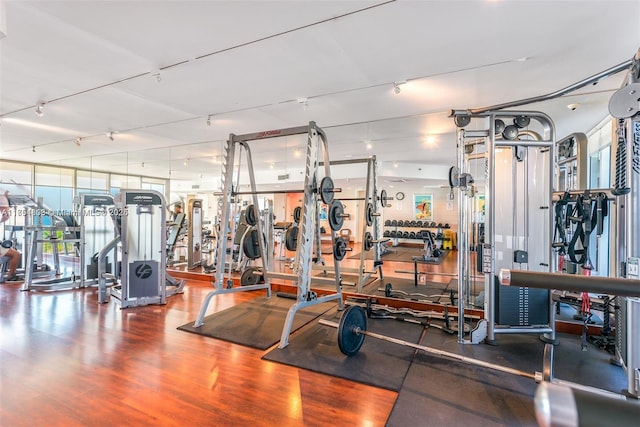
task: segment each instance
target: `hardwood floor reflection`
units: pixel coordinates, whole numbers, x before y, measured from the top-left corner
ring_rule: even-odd
[[[21,292],[16,284],[0,284],[0,355],[1,361],[0,426],[172,425],[247,426],[322,426],[331,425],[380,426],[384,424],[396,399],[396,393],[262,360],[263,352],[234,344],[179,331],[175,328],[194,319],[203,297],[211,288],[207,283],[190,281],[182,295],[171,297],[166,306],[149,306],[123,310],[115,302],[98,306],[96,290],[86,289],[41,293]],[[210,304],[210,311],[217,311],[264,294],[255,292],[216,296]]]

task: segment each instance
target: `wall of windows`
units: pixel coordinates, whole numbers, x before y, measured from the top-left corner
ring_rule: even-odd
[[[104,172],[55,166],[6,161],[0,161],[0,190],[16,195],[25,195],[35,199],[42,198],[44,205],[52,210],[71,210],[73,199],[76,195],[86,193],[108,193],[115,195],[122,189],[135,189],[148,188],[158,191],[167,197],[169,189],[169,181],[164,179],[132,175],[111,174]]]

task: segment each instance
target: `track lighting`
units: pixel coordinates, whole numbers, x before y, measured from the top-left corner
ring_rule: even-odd
[[[211,126],[212,123],[211,119],[212,115],[209,115],[206,122],[207,126]]]
[[[144,168],[145,167],[145,163],[143,162],[141,162],[141,168]]]
[[[106,135],[109,139],[110,141],[114,141],[114,132],[110,131],[112,132],[107,132]]]
[[[80,146],[81,144],[82,139],[81,137],[77,137],[75,140],[75,144],[76,146]]]
[[[307,110],[308,108],[308,98],[299,98],[298,97],[297,102],[303,106],[304,110]]]
[[[44,114],[43,110],[45,103],[43,102],[36,104],[35,110],[36,114],[40,117],[42,117]]]
[[[395,81],[391,84],[393,85],[393,89],[395,94],[400,94],[401,90],[401,85],[406,84],[406,81]]]
[[[184,166],[187,166],[189,162],[189,160],[191,159],[187,158],[183,161]]]
[[[36,151],[36,146],[32,146],[32,152],[35,153]]]

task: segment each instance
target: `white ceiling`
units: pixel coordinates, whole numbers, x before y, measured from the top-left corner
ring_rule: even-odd
[[[0,39],[0,152],[1,158],[200,182],[203,189],[219,186],[221,148],[229,133],[241,134],[302,125],[314,120],[327,134],[332,161],[375,154],[382,163],[380,175],[417,177],[437,186],[446,176],[443,171],[455,161],[454,125],[448,110],[482,107],[550,93],[630,59],[640,45],[640,1],[100,1],[1,1],[6,37]],[[608,98],[623,82],[624,72],[562,98],[520,108],[546,112],[555,121],[559,138],[576,131],[587,131],[606,118]],[[278,174],[297,173],[303,162],[294,152],[306,142],[303,136],[252,143],[253,162],[263,182],[275,182]],[[393,93],[393,81],[406,81],[400,94]],[[355,168],[343,175],[361,177],[365,168]],[[35,115],[35,105],[45,102],[43,117]],[[580,104],[575,112],[565,107],[570,103]],[[298,100],[308,98],[307,108]],[[114,142],[105,133],[114,132]]]

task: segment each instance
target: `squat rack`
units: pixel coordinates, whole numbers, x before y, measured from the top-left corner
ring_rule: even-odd
[[[241,135],[230,134],[226,143],[222,166],[223,171],[222,194],[218,199],[218,215],[222,228],[228,224],[232,197],[240,192],[233,192],[233,177],[236,146],[244,148],[249,176],[254,209],[258,209],[258,194],[264,193],[257,191],[250,147],[247,142],[286,136],[308,134],[303,192],[303,203],[301,211],[300,231],[297,241],[296,255],[293,266],[294,274],[269,271],[272,256],[271,251],[266,251],[261,221],[256,221],[260,257],[263,261],[263,275],[265,283],[239,287],[223,286],[227,243],[224,227],[217,242],[216,267],[214,290],[206,295],[193,327],[202,326],[208,305],[213,296],[218,294],[266,289],[269,299],[271,295],[271,279],[276,278],[294,281],[297,285],[296,303],[289,309],[283,328],[280,344],[280,348],[286,347],[296,311],[305,307],[337,299],[341,310],[343,305],[340,281],[340,265],[337,260],[334,265],[336,293],[319,297],[310,289],[311,275],[311,265],[313,261],[313,245],[316,244],[316,252],[320,258],[320,241],[316,238],[319,225],[317,204],[318,186],[320,182],[318,174],[320,162],[319,151],[323,149],[324,176],[331,178],[327,139],[323,130],[312,121],[308,125]],[[331,230],[332,246],[336,243],[336,232]],[[256,211],[256,218],[260,217]]]

